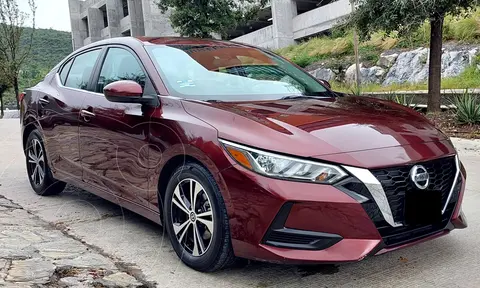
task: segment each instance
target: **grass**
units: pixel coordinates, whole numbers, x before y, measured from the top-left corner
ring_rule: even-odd
[[[277,50],[276,52],[285,57],[291,60],[301,67],[305,67],[309,65],[322,60],[340,56],[353,55],[353,37],[351,31],[343,29],[333,29],[331,36],[326,36],[316,37],[302,43]],[[360,56],[362,60],[373,63],[377,61],[379,56],[383,51],[395,48],[410,48],[428,45],[430,38],[430,24],[426,22],[420,28],[408,35],[400,36],[396,32],[388,34],[381,31],[375,33],[367,40],[360,43]],[[466,17],[459,17],[447,16],[444,22],[444,41],[457,41],[467,43],[480,43],[480,8],[477,8]]]

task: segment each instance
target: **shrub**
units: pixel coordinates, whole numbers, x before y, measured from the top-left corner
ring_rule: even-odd
[[[480,123],[480,105],[476,97],[466,90],[463,95],[456,97],[454,101],[457,108],[456,113],[457,119],[460,123],[465,124],[471,124]]]
[[[478,20],[474,18],[465,18],[456,22],[453,26],[453,28],[454,38],[460,40],[464,41],[475,40],[480,34],[480,26]]]
[[[318,59],[315,57],[309,56],[308,54],[304,53],[296,55],[295,56],[291,58],[291,61],[303,68],[304,68],[309,65],[316,61]]]

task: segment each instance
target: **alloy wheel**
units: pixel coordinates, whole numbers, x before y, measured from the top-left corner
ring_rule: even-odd
[[[28,158],[29,177],[30,177],[34,185],[38,186],[42,185],[45,178],[45,159],[43,149],[41,144],[38,139],[33,139],[30,144],[27,154]]]
[[[212,204],[209,197],[204,188],[198,181],[190,178],[181,181],[175,188],[172,199],[171,205],[173,229],[177,240],[187,252],[196,257],[201,256],[207,252],[213,239],[214,229],[214,217],[212,209]]]

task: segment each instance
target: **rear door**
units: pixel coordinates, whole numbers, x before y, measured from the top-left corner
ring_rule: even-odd
[[[80,155],[82,160],[84,181],[113,194],[123,199],[146,207],[150,206],[148,199],[148,143],[149,119],[143,116],[141,104],[114,103],[107,100],[102,93],[104,87],[110,83],[121,80],[132,80],[138,82],[144,87],[150,87],[145,71],[133,51],[124,46],[111,46],[107,50],[95,74],[94,92],[86,97],[81,112],[82,125],[80,129]]]
[[[87,88],[93,74],[93,70],[102,51],[101,47],[83,52],[70,58],[59,68],[58,72],[53,78],[47,88],[39,91],[38,108],[39,120],[45,139],[48,158],[57,179],[68,181],[69,178],[73,178],[79,182],[82,178],[82,171],[78,146],[79,134],[79,113],[84,101],[86,95],[89,93]]]

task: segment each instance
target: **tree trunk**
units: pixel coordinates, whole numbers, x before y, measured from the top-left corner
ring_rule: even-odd
[[[16,100],[17,106],[17,110],[20,110],[19,95],[18,78],[18,76],[14,77],[14,88]]]
[[[436,112],[440,111],[441,99],[441,71],[442,49],[443,27],[444,15],[436,15],[430,19],[431,27],[430,52],[429,72],[428,87],[429,91],[428,96],[428,112]]]
[[[0,95],[0,118],[1,120],[4,116],[4,106],[3,99],[3,95]]]
[[[357,27],[353,29],[354,47],[355,61],[356,69],[355,78],[357,87],[356,91],[360,91],[361,83],[361,74],[359,56],[359,40],[357,31]],[[355,2],[354,0],[350,0],[351,9],[353,14],[355,11]]]

